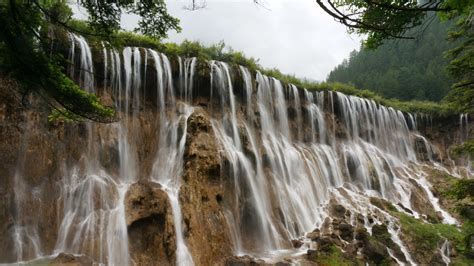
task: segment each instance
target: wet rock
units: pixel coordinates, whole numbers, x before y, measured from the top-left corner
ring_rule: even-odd
[[[125,216],[128,229],[130,251],[132,259],[139,265],[162,264],[172,264],[175,259],[176,240],[172,212],[168,197],[159,184],[148,181],[141,181],[132,185],[127,192],[125,199]]]
[[[312,241],[316,241],[320,236],[320,230],[318,229],[314,229],[316,230],[311,231],[313,232],[307,233],[306,237],[312,240]]]
[[[365,246],[362,249],[362,253],[366,258],[367,260],[379,265],[383,262],[390,257],[387,250],[386,246],[380,242],[369,239],[369,240],[365,242]]]
[[[193,133],[203,132],[207,132],[211,129],[211,125],[208,118],[204,112],[196,111],[188,118],[187,124],[188,122],[188,133],[195,134]]]
[[[317,250],[312,249],[308,249],[306,254],[309,256],[311,256],[315,254],[317,254]]]
[[[215,137],[212,133],[208,132],[210,130],[211,126],[209,118],[205,112],[199,109],[197,109],[188,119],[188,129],[185,153],[185,161],[194,160],[198,160],[199,164],[195,167],[196,174],[203,174],[212,180],[218,180],[221,173],[221,165],[226,165],[225,161],[228,158],[222,157],[221,159],[217,143]],[[186,179],[193,175],[186,175],[185,173],[184,178]],[[224,162],[221,163],[222,158]],[[230,166],[230,163],[226,164]]]
[[[377,224],[372,227],[372,233],[373,237],[374,237],[381,240],[386,240],[390,239],[390,235],[388,232],[387,226],[384,224]]]
[[[273,265],[275,266],[290,266],[294,264],[287,262],[286,262],[278,262]]]
[[[167,212],[171,208],[168,199],[167,194],[161,189],[161,185],[150,181],[141,181],[132,185],[127,192],[125,198],[125,209],[127,226],[131,225],[135,222],[148,217],[155,216],[166,216]]]
[[[402,204],[401,203],[397,203],[397,207],[398,206],[404,210],[406,212],[412,215],[413,215],[413,211],[409,209]]]
[[[318,238],[316,241],[316,248],[319,252],[320,251],[326,252],[330,250],[332,245],[333,245],[333,241],[331,238],[323,237],[325,238],[321,237],[323,238]]]
[[[331,216],[334,218],[344,219],[347,211],[343,205],[332,202],[330,202],[331,205],[330,210]]]
[[[185,227],[183,231],[190,251],[193,255],[194,262],[198,265],[224,265],[229,257],[233,255],[233,247],[230,225],[227,221],[227,214],[224,206],[228,206],[233,199],[235,185],[233,183],[234,178],[228,178],[230,164],[229,160],[222,152],[212,128],[209,115],[203,108],[195,107],[193,113],[188,119],[188,125],[184,155],[183,175],[179,197]],[[256,246],[259,241],[252,241]]]
[[[339,236],[343,239],[347,241],[351,241],[353,239],[354,235],[354,229],[352,225],[345,223],[341,223],[338,227]]]
[[[428,161],[432,160],[439,161],[440,157],[439,153],[437,151],[424,137],[420,136],[416,136],[414,141],[415,145],[415,151],[418,159],[422,161]]]
[[[254,266],[258,266],[269,265],[262,260],[256,259],[250,256],[246,255],[244,256],[237,256],[229,257],[225,262],[225,266],[250,266],[250,265]]]
[[[355,230],[355,239],[358,240],[362,241],[366,241],[369,237],[370,236],[365,227],[361,226],[357,226]]]
[[[58,265],[77,266],[90,265],[94,265],[93,261],[90,257],[83,255],[76,255],[64,253],[60,253],[57,257],[52,260],[49,265],[55,266]]]
[[[304,244],[301,240],[295,239],[293,240],[291,240],[292,246],[295,248],[299,248]]]
[[[433,223],[437,223],[443,220],[439,216],[434,209],[433,206],[429,200],[428,196],[422,187],[415,181],[415,180],[411,179],[409,180],[412,185],[412,189],[411,191],[410,202],[414,210],[421,214],[426,216],[427,220]]]

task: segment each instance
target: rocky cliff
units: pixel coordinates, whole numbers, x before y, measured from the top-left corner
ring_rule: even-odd
[[[215,61],[205,62],[192,58],[169,58],[153,50],[138,48],[91,50],[83,38],[74,36],[70,48],[65,49],[74,64],[69,70],[73,79],[99,95],[103,102],[117,108],[119,121],[109,124],[82,122],[48,121],[49,108],[38,95],[20,95],[18,83],[4,75],[0,80],[0,177],[3,184],[0,188],[0,263],[20,262],[86,265],[97,263],[117,265],[208,265],[321,264],[326,265],[357,264],[442,264],[466,260],[459,253],[461,219],[453,212],[454,203],[442,194],[453,180],[472,177],[470,161],[465,158],[452,161],[447,148],[473,135],[468,123],[461,127],[458,119],[443,119],[404,113],[377,104],[373,101],[330,91],[312,92],[242,68]]]

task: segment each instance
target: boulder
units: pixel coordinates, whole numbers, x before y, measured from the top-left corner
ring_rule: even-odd
[[[125,209],[127,226],[131,226],[134,222],[154,216],[166,216],[168,210],[171,210],[167,194],[161,189],[161,185],[150,181],[141,181],[134,184],[129,188],[125,197]]]
[[[154,264],[161,265],[175,264],[176,239],[172,211],[168,197],[159,184],[148,181],[141,181],[130,186],[125,197],[125,210],[126,222],[128,229],[130,252],[133,261],[138,265],[150,265]]]

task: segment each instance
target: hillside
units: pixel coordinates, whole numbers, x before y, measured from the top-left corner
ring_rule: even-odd
[[[340,82],[353,85],[358,88],[367,89],[388,98],[395,98],[403,100],[420,100],[439,101],[447,94],[453,82],[446,70],[448,62],[443,53],[453,48],[455,44],[447,40],[448,30],[452,24],[447,22],[442,22],[437,18],[429,18],[424,24],[410,31],[407,35],[413,35],[418,36],[416,40],[389,40],[375,50],[369,50],[361,47],[359,51],[354,50],[346,60],[332,70],[328,76],[327,81],[332,82]]]

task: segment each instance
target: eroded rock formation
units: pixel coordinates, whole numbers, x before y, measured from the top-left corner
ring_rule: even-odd
[[[444,182],[439,173],[466,175],[468,168],[450,161],[447,150],[455,142],[460,126],[450,120],[432,122],[437,126],[429,127],[421,122],[415,123],[415,115],[402,113],[365,99],[333,92],[311,92],[247,70],[220,62],[201,62],[196,59],[169,58],[152,50],[139,48],[127,48],[122,53],[105,49],[107,56],[94,61],[97,69],[104,69],[104,80],[95,80],[97,95],[117,108],[121,121],[112,124],[50,122],[47,118],[50,111],[36,94],[20,95],[18,84],[8,77],[0,76],[0,180],[0,240],[0,262],[11,263],[38,259],[54,265],[86,265],[93,262],[120,265],[270,265],[347,263],[371,265],[405,263],[438,264],[454,259],[455,252],[442,251],[444,236],[436,237],[422,249],[417,248],[418,238],[403,230],[409,226],[435,226],[458,221],[447,210],[452,210],[454,203],[443,197]],[[76,49],[72,55],[78,65],[83,50]],[[86,42],[78,37],[74,42]]]

